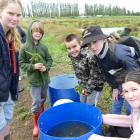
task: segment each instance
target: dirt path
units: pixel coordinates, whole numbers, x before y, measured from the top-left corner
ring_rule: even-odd
[[[21,82],[20,80],[20,86],[24,87],[24,91],[19,93],[19,99],[17,103],[16,101],[15,111],[13,120],[11,124],[11,128],[12,140],[32,140],[32,128],[33,126],[31,113],[30,116],[31,117],[25,118],[22,116],[26,113],[30,113],[31,99],[29,95],[28,89],[27,88],[27,84],[26,80],[22,80]]]

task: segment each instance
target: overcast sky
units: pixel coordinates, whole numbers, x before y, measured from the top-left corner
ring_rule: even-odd
[[[84,6],[85,2],[91,4],[102,4],[107,5],[111,4],[113,6],[117,5],[121,7],[124,7],[128,10],[132,10],[136,12],[136,11],[140,11],[140,0],[32,0],[33,1],[39,1],[50,2],[48,3],[53,2],[59,2],[57,1],[62,2],[68,3],[66,2],[71,3],[78,3],[79,5],[79,9],[81,12],[83,8],[84,10]],[[26,5],[28,1],[28,4],[31,0],[22,0],[20,1],[24,4],[22,5]]]

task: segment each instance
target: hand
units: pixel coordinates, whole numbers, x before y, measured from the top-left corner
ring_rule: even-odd
[[[112,99],[113,101],[117,101],[118,99],[119,93],[118,89],[113,89],[112,94]]]
[[[86,89],[82,91],[82,95],[86,96],[90,95],[89,94]]]
[[[46,67],[44,66],[43,65],[39,71],[42,72],[46,71]]]
[[[42,68],[43,64],[41,63],[37,63],[35,64],[34,65],[34,69],[39,70]]]

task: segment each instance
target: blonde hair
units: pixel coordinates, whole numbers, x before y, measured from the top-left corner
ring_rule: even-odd
[[[31,31],[34,32],[38,31],[42,34],[44,34],[44,24],[40,21],[36,21],[32,24]]]
[[[20,38],[20,36],[16,29],[14,29],[13,32],[8,32],[6,36],[8,40],[8,42],[10,42],[14,41],[15,50],[18,51],[20,50],[21,43]]]
[[[22,10],[22,5],[20,1],[21,0],[0,0],[0,11],[1,11],[10,3],[15,3],[19,4],[19,5],[21,8]]]
[[[19,51],[21,43],[20,38],[20,36],[16,29],[17,28],[14,29],[9,31],[6,35],[6,36],[8,40],[8,42],[12,42],[10,41],[14,40],[14,44],[16,52],[17,51]],[[21,8],[22,10],[22,5],[20,1],[21,0],[0,0],[0,12],[2,12],[9,3],[15,3],[19,4],[19,5]]]

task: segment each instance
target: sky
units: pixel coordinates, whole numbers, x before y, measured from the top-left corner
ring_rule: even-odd
[[[34,1],[42,1],[46,2],[48,1],[50,3],[51,2],[55,3],[53,2],[58,2],[73,3],[78,3],[79,5],[79,10],[81,14],[84,8],[84,4],[86,3],[91,4],[100,4],[107,5],[107,7],[110,3],[113,7],[114,6],[118,5],[120,7],[124,7],[128,10],[134,10],[132,11],[136,12],[140,11],[140,7],[139,5],[140,1],[139,0],[32,0]],[[22,4],[25,5],[31,1],[31,0],[21,0]]]

